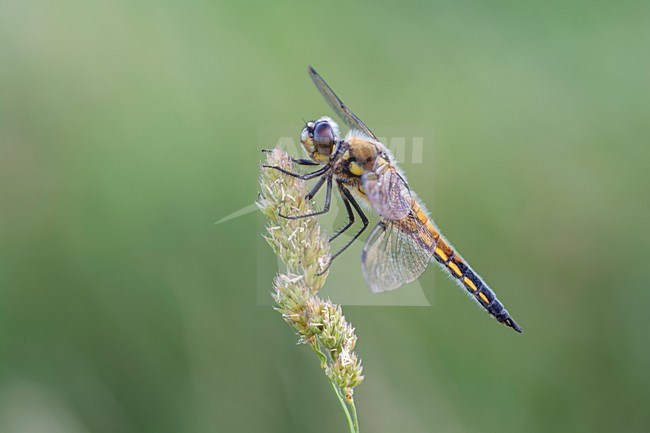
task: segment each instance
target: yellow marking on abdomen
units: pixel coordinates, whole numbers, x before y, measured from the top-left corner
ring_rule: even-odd
[[[426,225],[426,224],[429,220],[425,213],[420,209],[419,208],[416,212],[416,216],[420,222]]]
[[[458,276],[461,276],[462,274],[460,270],[456,264],[452,262],[450,262],[447,264],[449,268],[453,270]]]
[[[446,255],[442,249],[438,248],[436,248],[435,252],[442,260],[446,262],[448,260],[448,256]]]
[[[473,281],[472,281],[467,277],[465,277],[463,281],[472,291],[476,292],[477,290],[477,288]]]
[[[417,214],[421,209],[419,205],[415,199],[413,197],[411,200],[411,207],[413,211],[413,212]]]
[[[426,229],[432,236],[434,240],[437,240],[440,236],[430,219],[414,198],[412,198],[412,205],[411,203],[413,213],[420,222],[424,225]],[[444,260],[447,261],[446,257]]]
[[[485,294],[481,292],[479,292],[478,296],[485,304],[489,304],[489,301]]]

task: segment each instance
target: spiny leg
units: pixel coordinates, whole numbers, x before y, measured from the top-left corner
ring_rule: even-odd
[[[322,175],[327,172],[330,168],[330,164],[328,164],[323,167],[313,172],[304,174],[296,173],[287,170],[283,168],[278,166],[262,165],[263,168],[268,168],[275,169],[287,175],[303,180],[308,180]]]
[[[328,176],[321,176],[319,179],[310,191],[305,197],[306,200],[311,200],[317,193],[321,188],[324,183],[327,179]]]
[[[292,157],[291,159],[293,163],[295,163],[299,165],[308,166],[317,166],[321,164],[311,160],[303,158],[294,158]]]
[[[330,243],[339,236],[352,226],[355,221],[355,217],[349,202],[347,198],[343,194],[341,197],[346,209],[348,216],[348,220],[346,224],[342,227],[337,230],[329,239]]]
[[[336,258],[346,250],[365,230],[368,226],[369,222],[366,216],[360,206],[355,199],[350,191],[344,186],[340,180],[337,180],[339,190],[345,203],[346,199],[354,208],[361,219],[363,226],[355,234],[341,249],[331,256],[328,264],[322,272],[317,273],[317,275],[322,275],[328,270],[335,258]]]
[[[323,185],[327,177],[321,177],[317,183],[314,186],[310,192],[306,195],[305,200],[311,200]],[[316,166],[320,165],[320,164],[310,160],[306,159],[298,159],[291,157],[292,162],[299,165]],[[263,149],[262,152],[266,153],[270,153],[273,151],[268,149]],[[277,168],[279,167],[264,166],[262,167],[269,168]]]
[[[299,165],[310,166],[316,166],[321,164],[308,159],[304,158],[296,158],[290,157],[291,161]],[[273,151],[274,150],[268,149],[262,149],[262,153],[272,153]]]
[[[350,203],[354,208],[361,219],[363,225],[355,235],[336,253],[330,258],[330,263],[350,246],[365,230],[368,226],[369,222],[366,216],[358,203],[355,199],[350,191],[339,181],[338,185],[340,191]]]
[[[328,212],[330,208],[332,191],[332,179],[333,175],[331,173],[323,177],[325,177],[327,181],[327,185],[325,201],[323,209],[320,211],[309,212],[305,214],[299,215],[293,215],[289,216],[280,214],[278,215],[287,219],[297,219],[315,216],[324,214]]]

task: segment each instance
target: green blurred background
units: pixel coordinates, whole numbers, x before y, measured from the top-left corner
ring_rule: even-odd
[[[436,135],[425,142],[424,163],[407,167],[411,185],[431,208],[441,229],[491,285],[526,332],[520,336],[487,317],[438,270],[429,270],[420,281],[433,307],[351,307],[344,310],[357,329],[367,379],[356,394],[363,432],[650,432],[650,324],[647,262],[649,252],[650,4],[646,2],[565,1],[529,2],[440,1],[396,4],[335,2],[254,3],[0,0],[0,433],[153,432],[344,432],[345,419],[312,352],[300,345],[276,312],[257,301],[258,227],[255,213],[215,226],[214,222],[256,199],[260,126],[277,125],[299,133],[303,120],[329,113],[306,75],[306,64],[313,64],[379,136],[383,125],[432,128]]]

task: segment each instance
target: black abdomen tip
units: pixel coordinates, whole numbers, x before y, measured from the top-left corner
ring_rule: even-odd
[[[512,328],[516,331],[520,333],[523,333],[523,331],[521,327],[511,318],[509,318],[504,321],[504,322],[506,325]]]

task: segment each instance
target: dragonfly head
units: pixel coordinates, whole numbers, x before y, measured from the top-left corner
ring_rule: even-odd
[[[328,162],[334,153],[340,135],[338,125],[329,117],[323,116],[317,120],[308,122],[303,129],[301,133],[301,143],[314,162],[324,163]]]

